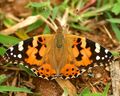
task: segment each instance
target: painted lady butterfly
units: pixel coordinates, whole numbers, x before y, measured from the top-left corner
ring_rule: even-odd
[[[111,53],[106,49],[101,46],[97,43],[95,43],[92,41],[83,37],[74,35],[67,34],[63,34],[59,29],[58,32],[56,34],[52,35],[42,35],[36,36],[32,38],[28,39],[24,41],[18,42],[20,43],[16,45],[9,48],[3,57],[6,62],[17,64],[23,64],[28,68],[29,68],[39,77],[50,80],[60,77],[64,79],[76,78],[84,72],[96,66],[104,66],[105,68],[108,67],[108,66],[112,60],[113,57]]]

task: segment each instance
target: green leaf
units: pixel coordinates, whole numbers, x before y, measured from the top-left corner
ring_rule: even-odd
[[[12,86],[0,86],[0,92],[9,92],[7,91],[12,92],[21,92],[32,93],[29,89],[25,88],[21,88]]]
[[[64,92],[63,92],[62,96],[68,96],[68,92],[67,88],[64,88]]]
[[[64,0],[64,2],[59,5],[59,10],[63,12],[67,7],[68,9],[68,4],[69,0]]]
[[[78,95],[80,96],[90,96],[91,92],[89,88],[85,88],[81,93],[81,94]]]
[[[117,24],[113,23],[111,23],[112,30],[113,30],[115,34],[117,39],[120,41],[120,30]],[[110,13],[106,12],[109,19],[113,18],[112,17],[112,15]]]
[[[7,27],[11,27],[11,26],[16,24],[16,22],[9,18],[5,18],[3,21],[4,25]]]
[[[59,7],[54,7],[52,11],[52,19],[54,20],[56,17],[58,13]]]
[[[3,56],[6,51],[7,50],[3,47],[0,47],[0,55]]]
[[[120,12],[120,2],[115,4],[114,3],[112,10],[111,11],[116,15],[118,15]]]
[[[112,5],[113,4],[108,4],[103,6],[99,8],[95,9],[97,10],[89,11],[85,12],[87,13],[81,14],[79,18],[90,17],[99,15],[99,13],[106,11],[111,9]],[[81,19],[80,18],[80,20],[81,20]]]
[[[0,74],[0,85],[7,79],[6,75],[2,74],[1,76]]]
[[[44,29],[43,35],[44,34],[50,34],[50,28],[46,25]]]
[[[50,16],[51,10],[49,9],[47,9],[42,11],[38,14],[41,14],[43,17],[48,18],[49,14]]]
[[[105,88],[103,93],[102,96],[107,96],[110,86],[110,83],[108,83]]]
[[[111,23],[111,26],[118,40],[120,41],[120,30],[116,24]]]
[[[118,56],[116,57],[120,56],[120,53],[115,51],[112,51],[112,55],[114,56]]]
[[[22,66],[20,63],[19,67],[21,67],[19,68],[23,70],[31,76],[37,77],[36,76],[29,68],[25,67],[24,63]]]
[[[92,93],[89,95],[87,96],[106,96],[108,95],[103,95],[100,93]]]
[[[46,18],[50,15],[51,11],[51,9],[52,9],[50,5],[50,1],[45,1],[47,2],[43,2],[37,3],[39,2],[35,3],[37,2],[31,2],[26,6],[32,9],[32,14],[35,15],[41,14],[42,15]]]
[[[0,43],[2,43],[4,45],[11,46],[16,44],[21,41],[21,40],[17,38],[12,36],[8,36],[0,34]]]
[[[116,23],[120,24],[120,19],[118,18],[111,18],[106,20],[112,23]]]
[[[40,8],[46,7],[50,6],[50,2],[48,1],[46,2],[39,2],[41,3],[37,2],[31,2],[25,7],[27,7]]]
[[[89,32],[91,31],[89,28],[82,26],[72,23],[71,25],[70,23],[70,27],[77,29],[77,30],[81,30]]]
[[[120,3],[120,0],[117,0],[118,3]]]
[[[37,21],[31,25],[29,26],[28,27],[26,33],[27,31],[27,33],[32,31],[40,27],[43,23],[43,21],[39,20]]]

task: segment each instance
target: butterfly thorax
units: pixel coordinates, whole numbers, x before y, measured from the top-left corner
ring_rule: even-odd
[[[61,32],[57,32],[59,33],[56,33],[55,37],[54,41],[55,39],[55,44],[58,49],[62,48],[63,46],[64,48],[64,36]]]

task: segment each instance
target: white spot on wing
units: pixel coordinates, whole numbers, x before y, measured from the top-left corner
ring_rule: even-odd
[[[14,48],[12,47],[8,48],[11,50],[9,51],[13,51]]]
[[[109,50],[107,49],[105,49],[105,53],[107,54]]]
[[[96,56],[96,60],[100,60],[100,56]]]
[[[109,56],[105,55],[105,59],[106,58]]]
[[[13,55],[13,53],[10,53],[10,55]]]
[[[86,71],[85,69],[81,69],[82,73]]]
[[[18,63],[21,65],[24,65],[23,62]]]
[[[95,48],[96,46],[95,52],[98,53],[100,52],[100,45],[97,43],[95,43]]]
[[[22,55],[20,54],[18,54],[18,58],[22,58]]]
[[[23,46],[23,41],[21,41],[18,46],[18,50],[21,51],[24,49]]]
[[[102,57],[102,61],[103,60],[106,58]]]
[[[13,55],[13,57],[16,57],[16,55]]]

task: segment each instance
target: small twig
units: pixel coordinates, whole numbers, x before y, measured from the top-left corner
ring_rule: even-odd
[[[54,32],[55,30],[55,33],[58,28],[54,21],[49,17],[47,18],[49,19],[51,24],[53,24],[50,26],[54,26]]]
[[[89,84],[92,88],[92,92],[97,92],[94,86],[89,82]]]
[[[103,27],[105,31],[111,40],[115,43],[117,42],[112,38],[112,37],[110,33],[104,24]]]
[[[16,86],[17,82],[17,77],[15,77],[12,81],[11,87],[12,86]],[[13,96],[13,92],[9,92],[9,96]]]
[[[77,13],[80,14],[90,7],[91,6],[96,3],[96,0],[89,0],[86,5],[82,8],[81,7],[80,11]]]
[[[17,71],[21,71],[21,69],[20,68],[12,67],[0,66],[0,69],[4,69]]]
[[[6,18],[11,18],[11,19],[16,21],[19,22],[22,20],[18,18],[13,15],[14,14],[8,13],[7,15],[6,13]]]
[[[60,85],[62,89],[67,88],[68,90],[68,92],[69,96],[75,96],[77,92],[76,89],[72,83],[68,80],[64,80],[57,78],[56,80],[59,85]]]
[[[105,26],[104,24],[103,29],[104,27],[105,31],[108,35],[111,40],[113,39],[110,33]]]
[[[62,26],[66,26],[68,18],[69,9],[67,8],[65,11],[64,15],[63,16],[61,21],[60,19],[61,23],[60,21],[61,25]]]
[[[41,19],[51,28],[56,32],[57,28],[56,30],[56,26],[55,26],[51,23],[45,18],[41,15],[39,15],[39,19]]]

